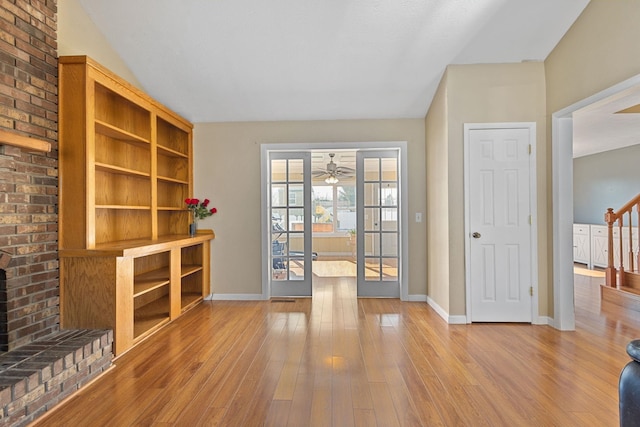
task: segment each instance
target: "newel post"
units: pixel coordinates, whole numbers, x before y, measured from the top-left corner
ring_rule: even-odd
[[[608,228],[608,250],[607,255],[608,257],[607,266],[605,270],[606,286],[612,287],[616,288],[616,269],[614,265],[613,229],[613,225],[616,216],[612,208],[608,208],[605,214],[604,218]]]

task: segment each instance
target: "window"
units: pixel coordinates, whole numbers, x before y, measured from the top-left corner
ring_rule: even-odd
[[[347,232],[356,228],[356,196],[355,185],[334,184],[336,185],[317,185],[312,187],[312,202],[313,224],[313,231],[319,233]]]

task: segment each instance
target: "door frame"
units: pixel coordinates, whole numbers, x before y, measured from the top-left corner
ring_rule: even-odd
[[[271,226],[268,213],[269,203],[269,170],[268,160],[270,151],[297,151],[334,150],[347,149],[351,150],[370,149],[380,150],[385,149],[399,149],[401,199],[400,208],[401,220],[400,245],[401,255],[399,276],[400,286],[400,299],[408,302],[408,263],[409,259],[408,228],[409,223],[408,202],[408,172],[407,141],[372,141],[370,142],[322,142],[314,143],[310,142],[290,143],[260,143],[261,157],[261,243],[262,265],[261,279],[262,283],[262,299],[266,300],[270,299],[271,291],[271,278],[269,266],[270,262],[269,258],[271,239]]]
[[[552,326],[560,330],[575,330],[574,284],[573,273],[573,140],[573,113],[592,104],[636,87],[640,85],[640,75],[636,75],[555,112],[551,116],[552,193],[553,255],[550,266],[553,272],[553,291],[554,309]]]
[[[532,324],[538,324],[545,323],[540,320],[538,310],[539,303],[538,282],[538,241],[537,196],[536,151],[536,122],[508,122],[504,123],[464,123],[464,203],[465,243],[465,283],[466,305],[466,322],[471,324],[471,283],[470,260],[471,253],[470,244],[471,233],[470,224],[470,160],[469,154],[470,134],[471,130],[502,129],[527,129],[529,133],[529,143],[531,147],[531,154],[529,158],[529,180],[531,221],[530,238],[531,286],[533,290],[533,296],[531,300],[531,314]]]

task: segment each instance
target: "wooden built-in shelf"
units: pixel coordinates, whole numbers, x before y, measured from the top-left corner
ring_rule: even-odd
[[[169,304],[169,295],[155,300],[135,310],[134,319],[134,340],[140,339],[154,332],[159,328],[170,321]]]
[[[131,143],[136,143],[145,146],[149,146],[150,144],[149,140],[110,124],[96,119],[95,122],[96,128],[96,132],[115,139]]]
[[[95,167],[97,171],[101,171],[119,174],[147,178],[151,177],[149,173],[127,168],[122,167],[114,165],[104,163],[96,162]]]
[[[182,312],[186,311],[194,306],[198,303],[204,299],[201,295],[193,293],[183,293],[182,295],[181,302],[181,306]]]
[[[142,239],[115,241],[106,243],[97,244],[94,249],[63,249],[59,250],[59,257],[85,257],[89,256],[104,257],[114,256],[123,257],[138,257],[153,253],[169,250],[174,247],[181,247],[193,245],[206,242],[215,238],[215,233],[209,229],[199,229],[197,234],[192,237],[187,234],[161,236],[157,239]]]
[[[134,276],[134,298],[161,287],[170,284],[170,269],[166,267],[155,270],[142,274]]]
[[[96,205],[96,209],[100,209],[121,210],[149,210],[152,208],[149,206],[125,205]]]
[[[200,265],[183,265],[185,264],[181,265],[181,277],[184,277],[194,273],[202,270],[202,266]]]
[[[187,212],[189,211],[182,207],[164,206],[159,206],[157,207],[158,211],[182,211]]]
[[[168,182],[172,183],[183,184],[187,185],[188,183],[188,181],[183,180],[175,178],[168,177],[162,176],[157,176],[157,179],[160,181]]]
[[[51,152],[51,145],[49,142],[35,138],[28,137],[12,132],[6,130],[0,129],[0,145],[9,145],[26,149],[43,152]]]
[[[174,157],[179,157],[186,158],[190,157],[186,154],[176,150],[160,145],[158,145],[158,151],[162,154]]]

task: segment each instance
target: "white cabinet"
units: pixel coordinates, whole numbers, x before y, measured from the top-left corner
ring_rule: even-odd
[[[607,267],[608,261],[608,237],[607,226],[601,225],[591,225],[591,264],[595,267]],[[615,248],[619,246],[618,235],[618,230],[614,228],[614,259],[615,257],[616,249]],[[617,259],[615,263],[617,266]]]
[[[573,224],[573,240],[574,262],[586,264],[588,268],[599,267],[606,268],[608,264],[608,227],[605,225],[583,224]],[[620,230],[617,226],[613,226],[613,233],[614,265],[617,269],[620,265]],[[622,240],[624,255],[623,261],[626,270],[630,266],[629,257],[629,230],[627,226],[622,229]],[[634,265],[637,270],[636,261],[639,249],[638,238],[638,228],[634,226],[632,232]]]
[[[574,262],[586,264],[588,268],[592,268],[591,261],[591,252],[590,229],[590,225],[586,224],[573,224],[573,246]]]
[[[608,235],[607,226],[603,225],[591,225],[591,261],[593,266],[606,268],[608,264]],[[620,267],[620,229],[614,226],[613,234],[614,267]],[[629,267],[629,241],[628,228],[624,227],[622,231],[623,235],[622,243],[625,254],[624,261],[625,267]],[[638,244],[638,235],[637,228],[633,228],[633,251],[637,254]]]

